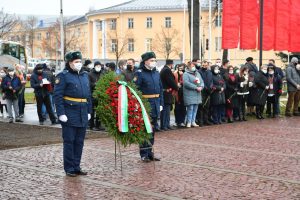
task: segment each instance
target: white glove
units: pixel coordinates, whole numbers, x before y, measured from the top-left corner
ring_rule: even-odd
[[[253,86],[253,82],[249,82],[249,87],[252,87]]]
[[[244,88],[242,87],[244,87],[244,83],[242,81],[240,84],[240,87]]]
[[[264,89],[268,90],[269,88],[269,86],[265,86],[267,87]]]
[[[163,109],[163,106],[160,106],[160,111],[164,110]]]
[[[59,118],[60,121],[63,122],[67,122],[68,120],[67,116],[65,115],[60,115]]]
[[[270,84],[270,88],[272,91],[273,87],[273,84]]]
[[[92,119],[91,118],[91,114],[88,114],[88,120]]]

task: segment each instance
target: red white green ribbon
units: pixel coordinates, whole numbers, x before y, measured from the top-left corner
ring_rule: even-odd
[[[128,97],[126,87],[128,87],[131,92],[135,97],[138,101],[140,105],[145,126],[147,133],[151,133],[153,132],[150,120],[146,110],[141,99],[136,92],[132,88],[128,86],[126,82],[122,81],[118,81],[118,82],[120,85],[118,89],[118,119],[119,131],[122,132],[128,132]]]
[[[126,86],[121,84],[118,89],[118,119],[119,131],[122,132],[128,132],[128,98],[127,93]]]

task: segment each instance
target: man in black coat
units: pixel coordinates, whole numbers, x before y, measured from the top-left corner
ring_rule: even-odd
[[[162,82],[164,93],[163,92],[164,100],[163,110],[162,110],[160,119],[161,121],[161,130],[164,131],[169,130],[167,129],[172,129],[170,125],[170,115],[171,107],[174,102],[174,99],[172,94],[173,92],[178,90],[178,86],[176,83],[175,78],[173,74],[171,69],[173,68],[173,60],[166,60],[166,64],[163,68],[160,73],[160,77]]]
[[[90,91],[93,93],[95,90],[96,85],[98,81],[101,77],[103,73],[103,71],[101,63],[98,61],[97,60],[94,64],[94,68],[89,73]],[[98,103],[96,99],[92,96],[92,109],[91,118],[89,121],[89,125],[91,130],[100,131],[98,130],[103,130],[105,129],[101,127],[101,122],[100,124],[99,116],[97,116],[95,110],[98,105]]]
[[[126,82],[130,82],[132,81],[134,77],[135,70],[134,66],[135,62],[135,60],[131,58],[127,60],[127,63],[126,68],[122,73]]]
[[[212,90],[213,81],[212,78],[212,74],[211,70],[208,69],[208,63],[207,61],[203,61],[202,64],[202,66],[200,70],[198,70],[204,82],[204,87],[201,93],[202,97],[202,103],[199,108],[198,110],[196,119],[198,123],[200,126],[207,125],[211,125],[213,124],[209,121],[210,117],[210,111],[209,113],[210,105],[210,97]]]

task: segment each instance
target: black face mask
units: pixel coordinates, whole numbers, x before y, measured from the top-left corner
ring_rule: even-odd
[[[127,69],[130,70],[134,69],[133,68],[133,66],[131,65],[127,65]]]
[[[203,70],[207,70],[207,68],[206,67],[202,67]]]

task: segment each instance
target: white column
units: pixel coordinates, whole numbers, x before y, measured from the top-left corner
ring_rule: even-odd
[[[92,59],[97,59],[98,57],[98,36],[97,23],[98,23],[95,19],[93,22],[93,45],[92,43],[93,49],[93,55]]]
[[[101,22],[102,24],[102,59],[106,59],[107,58],[106,55],[106,48],[107,50],[106,45],[106,36],[107,38],[106,29],[106,22],[104,18]]]
[[[184,64],[185,62],[185,44],[186,46],[185,42],[186,26],[186,0],[183,0],[183,21],[182,36],[182,58]]]

